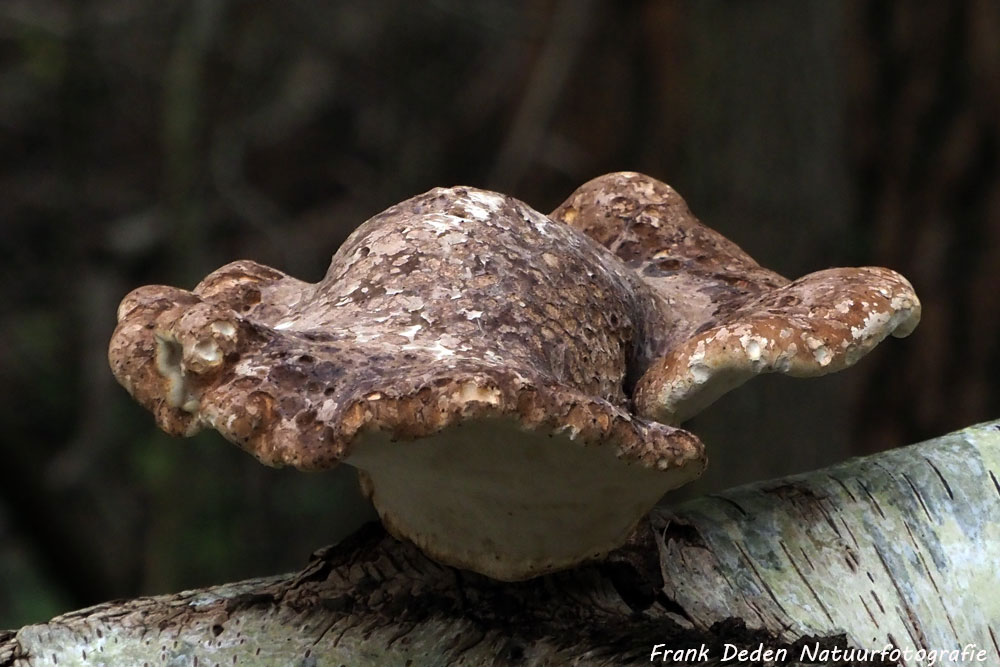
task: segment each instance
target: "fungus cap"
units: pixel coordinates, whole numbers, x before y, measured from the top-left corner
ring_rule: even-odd
[[[625,172],[603,175],[581,186],[551,216],[580,229],[610,249],[652,288],[661,302],[665,325],[654,345],[653,361],[642,369],[633,397],[638,414],[669,424],[680,424],[756,374],[775,372],[801,377],[819,376],[852,366],[887,336],[905,337],[912,332],[920,320],[921,306],[911,284],[897,272],[881,267],[837,268],[815,272],[793,281],[760,266],[734,243],[699,222],[672,187],[639,173]]]
[[[733,244],[697,222],[670,187],[642,175],[621,172],[583,185],[550,219],[511,197],[472,188],[435,189],[390,208],[359,227],[335,254],[325,278],[312,285],[250,261],[233,262],[207,276],[192,292],[162,285],[139,288],[123,299],[108,356],[116,377],[169,434],[189,435],[209,426],[269,465],[318,470],[345,462],[358,468],[362,484],[388,529],[439,560],[504,580],[524,579],[602,556],[619,545],[662,495],[699,475],[706,462],[699,439],[676,424],[754,371],[828,372],[852,363],[886,334],[915,324],[919,306],[906,280],[887,269],[832,270],[792,283],[757,265]]]
[[[705,463],[703,444],[689,432],[632,415],[623,385],[639,333],[655,308],[655,297],[637,277],[594,241],[508,197],[469,188],[436,189],[387,210],[360,227],[335,255],[325,279],[311,285],[250,261],[235,262],[211,273],[191,292],[160,286],[141,287],[123,300],[109,355],[116,376],[167,432],[186,436],[210,426],[269,465],[315,470],[346,462],[359,468],[363,485],[387,527],[441,561],[507,580],[521,579],[601,556],[621,543],[641,517],[668,491],[700,475]]]

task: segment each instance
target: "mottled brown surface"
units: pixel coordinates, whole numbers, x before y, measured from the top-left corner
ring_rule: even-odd
[[[513,415],[527,428],[571,432],[583,443],[614,442],[628,458],[667,468],[702,457],[701,443],[684,431],[636,418],[629,411],[623,384],[629,365],[649,365],[641,334],[659,315],[652,293],[635,276],[587,238],[510,198],[468,188],[436,189],[387,210],[358,229],[338,251],[324,280],[313,286],[249,261],[235,262],[212,273],[191,292],[160,286],[145,286],[125,297],[109,355],[116,375],[169,433],[189,435],[209,425],[268,464],[317,469],[333,466],[348,453],[352,439],[364,428],[384,430],[401,439],[425,436],[463,419]],[[179,389],[157,367],[157,347],[183,364],[183,397],[170,398]]]
[[[704,324],[726,316],[748,300],[788,283],[787,279],[759,265],[734,243],[699,222],[680,195],[670,186],[642,174],[623,172],[601,176],[583,185],[551,214],[553,218],[580,229],[606,247],[654,289],[666,306],[668,328],[660,352],[674,348]]]
[[[920,319],[920,304],[909,282],[896,272],[879,267],[841,268],[815,272],[793,282],[760,266],[732,242],[699,223],[673,188],[644,175],[626,172],[601,176],[580,187],[551,216],[578,228],[608,247],[658,294],[668,327],[656,343],[655,362],[644,370],[633,397],[639,414],[672,424],[684,422],[723,394],[759,373],[779,372],[797,376],[817,376],[849,367],[888,335],[907,336]]]
[[[140,287],[123,300],[109,355],[116,377],[168,433],[189,435],[208,425],[270,465],[322,470],[347,458],[363,433],[380,430],[401,441],[423,437],[474,420],[511,417],[526,432],[566,436],[577,443],[613,447],[622,460],[669,473],[663,491],[700,474],[706,459],[699,439],[674,425],[753,374],[771,371],[814,376],[848,366],[888,334],[906,335],[919,319],[919,303],[905,279],[886,268],[832,269],[792,282],[762,267],[726,239],[700,224],[670,187],[640,174],[619,172],[587,182],[548,218],[511,197],[472,188],[436,189],[390,208],[362,225],[335,254],[325,279],[313,285],[249,261],[234,262],[210,274],[191,292],[163,286]]]

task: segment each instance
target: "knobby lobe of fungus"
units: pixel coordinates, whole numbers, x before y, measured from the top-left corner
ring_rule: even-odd
[[[698,477],[707,462],[701,441],[677,425],[753,375],[774,371],[799,376],[821,375],[850,366],[888,335],[906,336],[919,320],[920,305],[908,281],[891,270],[873,267],[828,269],[791,281],[758,265],[734,244],[698,222],[672,188],[640,173],[615,173],[589,181],[548,217],[506,195],[465,187],[434,189],[390,208],[359,227],[335,254],[325,278],[313,285],[248,260],[231,263],[208,275],[193,291],[146,285],[124,297],[108,355],[116,377],[170,434],[191,435],[208,425],[267,464],[318,471],[344,462],[353,465],[388,530],[443,562],[505,580],[524,579],[605,555],[624,541],[637,522],[665,492]]]

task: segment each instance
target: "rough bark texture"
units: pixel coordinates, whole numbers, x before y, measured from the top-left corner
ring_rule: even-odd
[[[810,474],[752,485],[653,512],[629,544],[601,563],[511,585],[437,564],[373,526],[338,546],[319,550],[302,572],[188,592],[99,605],[0,636],[0,665],[75,664],[147,664],[188,665],[235,664],[648,664],[654,643],[672,648],[706,646],[710,661],[720,661],[725,642],[744,647],[790,648],[788,662],[801,663],[801,646],[880,649],[887,644],[910,650],[952,651],[971,643],[985,652],[984,664],[1000,661],[996,640],[1000,607],[994,594],[1000,584],[994,549],[1000,539],[1000,421],[969,428],[925,443],[856,460]]]

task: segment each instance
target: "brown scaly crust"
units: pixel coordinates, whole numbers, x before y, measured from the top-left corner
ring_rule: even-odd
[[[649,353],[656,360],[644,369],[633,394],[637,414],[669,424],[679,424],[758,373],[777,372],[803,377],[822,375],[849,367],[890,334],[901,338],[912,332],[920,319],[920,304],[909,282],[898,273],[880,267],[840,268],[820,271],[792,281],[760,266],[733,243],[700,223],[670,186],[637,173],[624,172],[601,176],[580,187],[551,217],[577,227],[607,247],[649,285],[660,298],[668,327]]]
[[[250,261],[232,262],[209,275],[192,291],[162,286],[139,287],[122,301],[108,356],[116,377],[169,434],[188,435],[210,426],[267,464],[317,470],[345,461],[357,465],[386,526],[442,561],[505,579],[523,579],[605,554],[618,545],[662,493],[698,476],[705,466],[704,448],[697,437],[673,425],[754,373],[777,370],[812,376],[848,366],[890,332],[903,333],[916,323],[920,307],[905,278],[885,269],[843,269],[820,272],[793,283],[761,267],[732,243],[697,222],[673,189],[646,176],[623,172],[594,179],[548,218],[513,198],[472,188],[435,189],[386,210],[359,227],[334,256],[325,279],[311,285]],[[553,554],[552,526],[567,525],[566,553]],[[628,512],[605,512],[608,499],[625,495]],[[601,488],[590,502],[577,502],[589,493],[579,485]],[[416,482],[427,469],[444,482]],[[487,425],[481,444],[469,425]],[[467,513],[447,511],[468,502]],[[435,509],[414,515],[413,505]]]
[[[209,275],[191,292],[163,286],[145,286],[130,293],[123,301],[108,355],[116,377],[171,435],[191,435],[208,425],[272,466],[290,465],[309,470],[330,468],[349,453],[351,440],[363,429],[383,430],[402,440],[426,436],[462,420],[512,415],[528,429],[571,432],[581,443],[614,442],[626,458],[666,468],[702,457],[702,445],[688,433],[636,418],[628,412],[623,380],[637,330],[654,307],[654,297],[633,275],[587,238],[508,197],[469,188],[436,189],[387,210],[356,230],[334,257],[325,279],[312,285],[249,261],[232,262]]]

